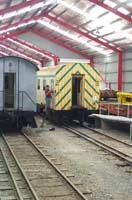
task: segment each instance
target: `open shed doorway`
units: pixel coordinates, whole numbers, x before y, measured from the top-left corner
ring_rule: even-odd
[[[82,91],[83,93],[82,89],[83,91],[82,85],[83,87],[82,82],[83,76],[81,75],[73,75],[72,78],[72,106],[82,106]]]
[[[14,109],[15,105],[15,95],[16,81],[16,77],[15,73],[5,73],[4,80],[4,105],[5,109]]]

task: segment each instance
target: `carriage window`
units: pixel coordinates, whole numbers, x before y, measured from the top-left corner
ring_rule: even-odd
[[[43,80],[43,90],[45,90],[46,82],[46,80]]]
[[[37,87],[39,91],[40,89],[40,79],[38,79],[38,84]]]

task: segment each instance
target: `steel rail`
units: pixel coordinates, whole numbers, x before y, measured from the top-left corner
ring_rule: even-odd
[[[94,129],[90,128],[86,126],[82,126],[85,128],[99,134],[105,136],[118,142],[126,145],[130,147],[132,147],[132,144],[130,144],[126,142],[120,140],[111,136],[106,134]]]
[[[61,176],[73,189],[83,200],[87,200],[87,198],[83,195],[84,194],[80,191],[79,190],[70,180],[70,179],[65,176],[64,173],[61,172],[55,165],[51,160],[49,160],[47,156],[40,150],[28,136],[23,132],[22,134],[27,138],[27,139],[34,147],[41,155],[56,171],[60,176],[61,174]]]
[[[26,175],[19,162],[15,155],[8,142],[4,134],[2,132],[1,136],[2,134],[2,137],[4,140],[6,144],[14,159],[19,169],[25,180],[29,187],[32,194],[35,199],[35,200],[39,200],[39,199],[34,189],[28,179]]]
[[[126,154],[108,145],[107,145],[100,141],[89,136],[88,136],[85,134],[70,127],[62,126],[62,127],[70,132],[71,132],[79,136],[88,141],[93,143],[94,144],[102,148],[115,155],[118,157],[119,157],[126,161],[131,165],[132,165],[132,159],[128,159],[131,158],[132,158],[131,156],[129,156]]]
[[[0,148],[0,149],[2,156],[7,168],[12,180],[14,187],[16,191],[15,191],[17,195],[17,197],[20,199],[18,200],[23,200],[22,195],[21,197],[21,193],[18,187],[15,179],[11,170],[9,166],[9,164],[7,160],[3,150]]]

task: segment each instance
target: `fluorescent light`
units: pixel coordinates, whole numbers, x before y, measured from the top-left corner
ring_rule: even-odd
[[[7,38],[7,40],[12,42],[27,49],[41,55],[42,56],[46,57],[52,60],[53,60],[53,59],[44,53],[42,53],[38,51],[27,46],[26,47],[26,43],[25,45],[20,43],[20,42],[14,40],[10,38]],[[30,45],[34,47],[32,44],[28,43]],[[24,42],[23,40],[22,42]]]
[[[83,44],[89,48],[90,48],[101,53],[102,54],[107,55],[108,53],[104,50],[101,49],[103,48],[96,47],[89,44],[84,40],[78,37],[63,30],[58,27],[54,26],[53,25],[41,20],[38,20],[38,21],[40,24],[45,26],[59,33],[60,34],[64,35],[69,38],[76,41],[77,42]]]

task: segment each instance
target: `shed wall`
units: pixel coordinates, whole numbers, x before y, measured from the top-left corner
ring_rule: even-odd
[[[42,50],[49,52],[53,52],[51,53],[59,57],[60,58],[76,58],[81,59],[82,57],[68,50],[53,43],[30,32],[23,34],[17,37],[20,39],[22,39],[37,46],[39,48],[44,49]]]
[[[113,54],[109,57],[105,57],[99,56],[101,57],[95,57],[94,62],[96,66],[99,70],[102,75],[102,76],[106,81],[110,87],[111,89],[118,90],[118,56],[117,54]],[[123,77],[122,75],[123,81],[123,88],[122,90],[126,92],[132,92],[132,78],[131,80],[132,74],[132,50],[127,50],[123,55]],[[103,89],[105,86],[106,85],[102,85],[101,89]]]

